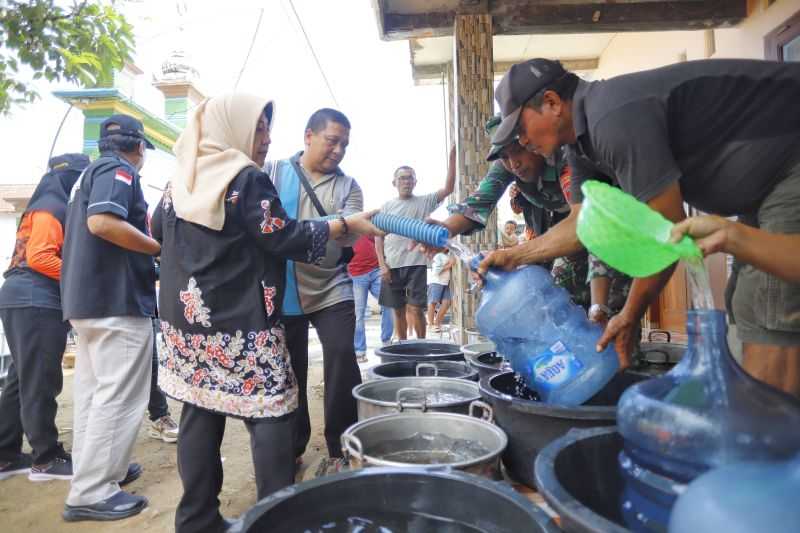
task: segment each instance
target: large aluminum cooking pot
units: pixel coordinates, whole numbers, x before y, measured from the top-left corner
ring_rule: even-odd
[[[407,361],[397,361],[399,362],[384,363],[371,368],[367,372],[367,380],[403,377],[437,377],[465,379],[474,381],[478,380],[478,371],[470,367],[466,362],[450,361],[435,361],[429,362]]]
[[[464,333],[466,344],[471,344],[487,342],[489,339],[482,335],[480,331],[474,328],[465,328]]]
[[[464,355],[465,359],[471,356],[475,356],[487,352],[492,352],[496,350],[496,346],[493,342],[489,341],[485,342],[479,342],[461,345],[461,350]]]
[[[425,412],[449,412],[468,414],[470,403],[481,398],[477,383],[461,379],[430,377],[408,377],[406,378],[394,378],[371,381],[358,385],[353,389],[352,393],[358,404],[358,417],[360,421],[377,416],[410,410]]]
[[[458,345],[439,341],[434,341],[422,339],[402,341],[384,346],[375,350],[375,354],[381,358],[381,362],[385,363],[397,361],[423,361],[427,362],[443,360],[464,361],[464,356]]]
[[[493,415],[490,405],[480,401],[470,403],[470,416],[450,413],[430,413],[426,414],[402,413],[379,416],[352,425],[341,435],[342,449],[352,468],[371,466],[409,467],[418,466],[445,466],[494,479],[501,479],[500,456],[506,447],[508,440],[503,430],[491,423]]]

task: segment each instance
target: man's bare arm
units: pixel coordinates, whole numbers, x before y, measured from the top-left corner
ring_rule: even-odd
[[[512,270],[522,265],[546,262],[556,258],[570,255],[580,252],[583,248],[576,234],[577,220],[581,205],[573,204],[569,215],[542,235],[517,246],[492,252],[480,263],[479,272],[484,273],[491,267],[502,268],[508,270]]]
[[[630,365],[634,338],[638,325],[646,310],[648,305],[656,299],[674,272],[676,265],[673,264],[662,272],[646,278],[638,278],[634,279],[629,295],[621,312],[610,320],[598,342],[597,351],[604,350],[608,343],[613,341],[620,361],[620,367],[625,368]],[[677,222],[685,218],[685,212],[683,208],[683,199],[678,182],[676,180],[663,192],[648,202],[651,208],[659,212],[672,222]]]
[[[705,215],[690,218],[675,226],[672,235],[673,242],[677,242],[684,234],[695,238],[704,255],[722,252],[731,254],[738,260],[791,283],[800,283],[800,252],[800,234],[790,234],[772,233],[713,215]]]
[[[456,168],[456,157],[455,144],[450,149],[448,168],[445,186],[437,192],[437,200],[441,202],[454,191]]]
[[[478,224],[465,216],[457,213],[451,215],[445,220],[440,222],[431,220],[427,220],[430,222],[434,222],[440,224],[448,229],[450,237],[452,237],[466,233],[478,227]]]
[[[382,278],[386,282],[390,282],[390,270],[385,260],[384,249],[384,238],[380,236],[375,236],[375,249],[377,257]]]
[[[89,216],[87,220],[87,227],[92,234],[125,249],[132,251],[155,256],[159,254],[161,248],[158,242],[145,234],[126,221],[108,212]]]

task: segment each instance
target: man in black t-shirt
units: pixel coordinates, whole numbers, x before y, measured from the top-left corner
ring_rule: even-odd
[[[547,156],[566,144],[573,173],[571,215],[546,234],[522,246],[493,253],[482,265],[508,267],[544,260],[580,249],[575,229],[582,198],[580,187],[589,178],[613,182],[674,222],[685,218],[683,202],[705,211],[726,216],[739,215],[769,233],[796,235],[800,247],[800,107],[795,102],[800,91],[800,64],[745,60],[707,60],[682,63],[596,82],[584,82],[552,60],[536,59],[512,66],[495,91],[504,119],[492,141],[497,144],[518,133],[520,145]],[[754,376],[800,397],[800,287],[757,269],[760,264],[742,266],[733,297],[732,310],[743,345],[744,367]],[[631,336],[650,302],[655,299],[672,274],[674,266],[654,276],[635,280],[623,311],[610,321],[600,344],[614,341],[624,366],[629,362]]]
[[[74,380],[74,404],[73,477],[63,516],[65,520],[115,520],[138,514],[147,504],[146,498],[121,491],[120,485],[133,480],[141,474],[141,466],[129,461],[148,400],[153,334],[151,319],[155,314],[155,275],[153,259],[160,251],[159,243],[148,236],[147,209],[138,172],[144,164],[145,149],[154,147],[144,136],[142,122],[125,115],[114,115],[101,124],[99,145],[102,155],[85,170],[71,191],[67,212],[61,288],[64,319],[69,321],[79,335]]]

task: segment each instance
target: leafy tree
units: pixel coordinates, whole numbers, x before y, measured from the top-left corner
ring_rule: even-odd
[[[133,28],[115,8],[113,2],[89,1],[74,1],[71,6],[65,6],[66,2],[51,0],[0,0],[0,93],[0,115],[8,114],[13,105],[35,101],[39,95],[31,84],[31,74],[22,66],[27,66],[32,72],[32,79],[76,82],[90,87],[107,84],[112,80],[114,71],[122,68],[130,58],[134,48]]]

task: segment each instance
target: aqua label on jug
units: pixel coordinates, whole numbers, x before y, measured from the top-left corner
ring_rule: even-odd
[[[542,354],[535,359],[533,363],[533,375],[538,388],[545,391],[549,391],[559,387],[573,380],[580,372],[584,366],[582,362],[560,341],[558,341]]]

